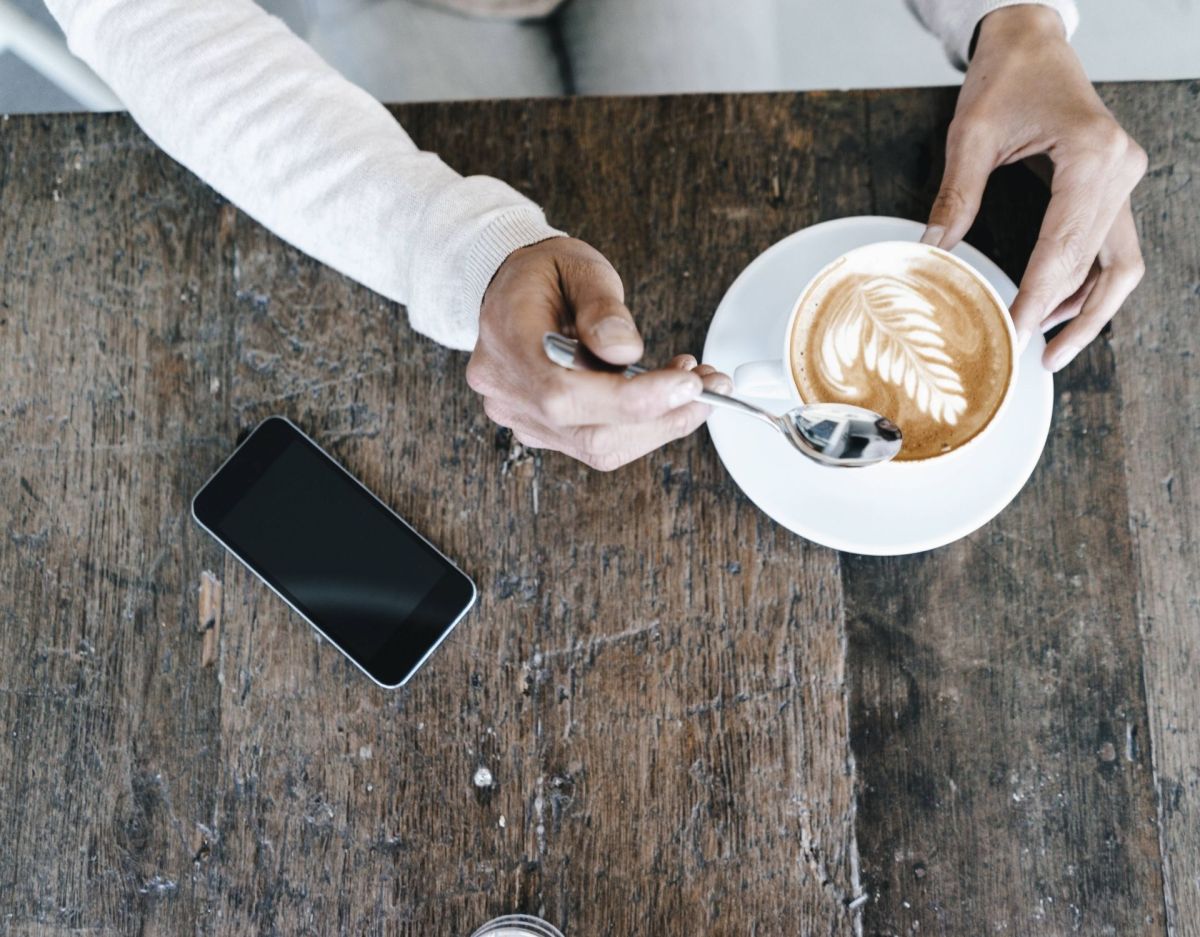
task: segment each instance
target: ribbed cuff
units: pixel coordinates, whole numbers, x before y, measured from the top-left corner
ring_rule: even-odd
[[[971,15],[964,23],[960,33],[946,37],[946,49],[954,64],[960,68],[965,68],[969,61],[970,45],[981,20],[990,13],[1002,8],[1018,5],[1038,5],[1053,8],[1062,18],[1067,39],[1070,40],[1079,23],[1079,12],[1073,0],[977,0],[972,4]]]
[[[531,204],[506,210],[486,226],[470,249],[462,275],[461,303],[456,319],[464,328],[470,322],[474,333],[468,347],[473,347],[478,330],[477,323],[484,294],[499,267],[510,254],[516,250],[555,237],[565,237],[565,233],[548,225],[540,208]]]

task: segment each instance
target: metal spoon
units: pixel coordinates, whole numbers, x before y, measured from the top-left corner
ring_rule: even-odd
[[[798,451],[820,464],[838,467],[861,467],[890,460],[900,451],[902,440],[901,430],[887,418],[867,409],[840,403],[822,403],[801,405],[781,415],[776,415],[739,399],[705,390],[696,399],[708,405],[732,410],[766,422],[785,436]],[[603,362],[577,341],[556,333],[546,333],[543,339],[544,350],[549,360],[569,370],[620,371],[628,378],[645,372],[645,368],[635,365],[622,368]]]

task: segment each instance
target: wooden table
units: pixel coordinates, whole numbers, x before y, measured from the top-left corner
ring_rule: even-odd
[[[0,934],[466,934],[493,914],[538,912],[575,935],[1200,935],[1200,473],[1197,313],[1200,309],[1200,82],[1105,86],[1104,98],[1152,158],[1134,201],[1150,273],[1113,328],[1056,381],[1056,417],[1040,467],[1015,503],[979,533],[930,554],[888,560],[840,554],[799,540],[758,512],[729,480],[703,432],[609,476],[522,449],[488,421],[461,377],[465,359],[414,335],[400,309],[285,246],[164,156],[123,116],[13,117],[0,123],[0,860]],[[551,219],[602,248],[620,269],[652,350],[698,350],[720,295],[751,257],[789,232],[825,219],[869,212],[923,218],[938,184],[953,89],[883,92],[460,104],[397,108],[410,133],[463,171],[498,174],[544,203]],[[242,432],[273,412],[293,417],[479,580],[481,603],[407,689],[375,689],[190,522],[188,500]],[[971,239],[1018,277],[1046,198],[1022,168],[997,174]]]

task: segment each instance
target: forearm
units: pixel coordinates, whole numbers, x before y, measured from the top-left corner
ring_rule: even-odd
[[[1065,34],[1069,38],[1078,24],[1079,16],[1074,0],[906,0],[923,24],[941,40],[952,63],[959,68],[964,68],[969,60],[971,41],[981,20],[990,13],[1001,8],[1020,5],[1033,5],[1049,7],[1059,14]]]
[[[513,249],[555,235],[536,206],[503,183],[486,177],[462,178],[432,153],[422,152],[380,104],[338,74],[280,22],[246,0],[48,0],[73,49],[111,86],[146,132],[163,149],[272,231],[311,255],[390,298],[406,304],[414,327],[451,347],[469,348],[474,344],[481,296],[496,268]]]

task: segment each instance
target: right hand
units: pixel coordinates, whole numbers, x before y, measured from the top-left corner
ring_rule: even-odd
[[[966,74],[947,140],[946,171],[923,240],[949,250],[963,237],[976,216],[989,174],[998,166],[1037,156],[1049,157],[1051,198],[1011,312],[1022,351],[1032,333],[1068,323],[1047,345],[1042,357],[1044,368],[1058,372],[1097,336],[1141,279],[1145,269],[1129,195],[1146,170],[1147,156],[1119,125],[1098,96],[1066,38],[1061,17],[1054,9],[1031,4],[1019,4],[992,11],[981,20],[975,53]]]
[[[733,384],[727,376],[687,355],[678,355],[665,367],[628,379],[617,373],[569,371],[549,361],[542,348],[543,334],[553,330],[578,337],[596,356],[614,365],[629,365],[641,358],[644,345],[625,302],[621,278],[602,254],[581,240],[553,238],[513,252],[498,269],[485,294],[480,314],[479,337],[466,370],[468,385],[483,397],[484,412],[495,422],[510,429],[522,445],[561,451],[599,470],[611,471],[697,429],[709,415],[710,408],[694,401],[703,389],[729,393]]]

